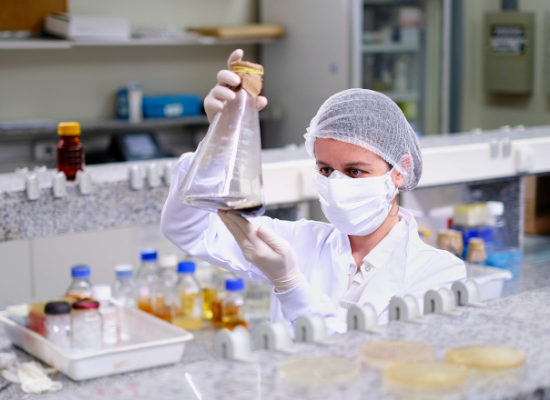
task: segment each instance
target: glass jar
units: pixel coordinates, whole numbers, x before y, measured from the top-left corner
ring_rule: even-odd
[[[71,328],[71,307],[68,302],[60,301],[46,303],[44,311],[45,315],[45,336],[52,344],[67,353],[71,347],[71,340],[70,336]]]
[[[78,301],[73,304],[72,327],[72,347],[75,352],[91,352],[100,350],[102,347],[102,319],[99,310],[99,303],[95,301]]]

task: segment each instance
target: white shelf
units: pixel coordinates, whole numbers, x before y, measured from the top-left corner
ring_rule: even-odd
[[[31,49],[70,49],[74,47],[108,47],[117,46],[122,47],[145,46],[180,46],[213,45],[233,45],[237,44],[241,45],[250,44],[266,44],[274,42],[276,39],[222,39],[211,37],[199,37],[195,38],[169,39],[131,39],[127,41],[119,41],[79,40],[79,41],[59,39],[30,39],[8,40],[0,40],[0,50]]]
[[[389,43],[387,44],[371,44],[363,45],[362,48],[363,53],[397,53],[416,52],[420,50],[418,44],[412,43]]]
[[[419,101],[420,97],[420,96],[419,92],[412,91],[410,92],[405,92],[390,91],[386,92],[381,92],[393,100],[397,102],[402,101],[402,102],[407,101]]]
[[[69,49],[71,46],[71,42],[66,40],[54,39],[21,39],[5,40],[1,39],[0,42],[0,50],[19,49]]]

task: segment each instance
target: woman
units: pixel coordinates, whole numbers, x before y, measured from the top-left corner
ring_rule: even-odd
[[[305,137],[307,150],[315,159],[319,173],[317,186],[323,211],[331,224],[304,220],[293,222],[261,217],[248,220],[235,213],[220,211],[216,214],[183,205],[178,199],[178,191],[194,157],[193,153],[184,154],[174,168],[170,193],[162,213],[162,228],[164,235],[185,252],[231,271],[249,280],[265,280],[274,286],[271,313],[272,321],[283,319],[291,324],[301,315],[320,313],[326,317],[327,328],[337,332],[346,332],[346,315],[350,305],[371,303],[379,315],[379,323],[386,323],[389,302],[392,297],[410,294],[416,297],[422,309],[425,291],[442,288],[466,277],[464,262],[449,253],[426,245],[419,238],[417,225],[412,215],[398,206],[396,196],[399,190],[413,190],[421,176],[422,162],[419,144],[415,134],[397,105],[384,95],[364,89],[351,89],[336,94],[326,101],[311,122]],[[224,101],[233,99],[235,95],[227,86],[238,86],[241,78],[229,71],[218,72],[218,83],[205,100],[205,108],[210,121],[223,109]],[[228,63],[242,59],[242,49],[231,53]],[[264,97],[258,97],[257,106],[261,109],[268,103]]]

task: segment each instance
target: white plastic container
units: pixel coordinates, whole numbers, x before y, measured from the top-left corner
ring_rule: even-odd
[[[175,363],[180,361],[185,347],[185,342],[194,339],[192,334],[137,309],[122,307],[120,311],[121,321],[121,340],[116,346],[96,352],[78,355],[66,353],[56,347],[44,337],[14,322],[7,317],[7,311],[0,312],[0,326],[4,327],[8,339],[15,345],[55,368],[72,379],[78,381]]]
[[[514,277],[510,271],[502,269],[466,263],[467,277],[476,281],[480,289],[480,301],[485,301],[501,297],[505,279],[506,280],[510,280]]]

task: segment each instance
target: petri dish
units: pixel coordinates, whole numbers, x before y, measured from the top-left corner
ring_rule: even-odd
[[[439,362],[427,362],[425,363],[395,363],[386,369],[384,373],[384,389],[387,393],[401,397],[416,399],[431,399],[454,398],[462,392],[465,383],[468,377],[468,373],[466,368],[462,366]]]
[[[511,347],[486,345],[475,345],[471,346],[458,347],[450,350],[446,353],[445,360],[446,362],[458,365],[462,365],[470,369],[488,371],[500,371],[514,369],[521,367],[525,364],[525,354]]]
[[[380,370],[384,370],[396,362],[405,362],[409,363],[418,362],[429,362],[435,360],[435,351],[433,347],[427,344],[422,342],[399,340],[387,340],[383,341],[376,341],[367,343],[361,346],[359,350],[359,359],[372,368]]]
[[[305,357],[303,358],[294,358],[286,361],[281,364],[278,369],[278,374],[280,378],[291,381],[295,383],[318,384],[337,384],[349,381],[360,375],[360,366],[356,361],[337,357]]]

